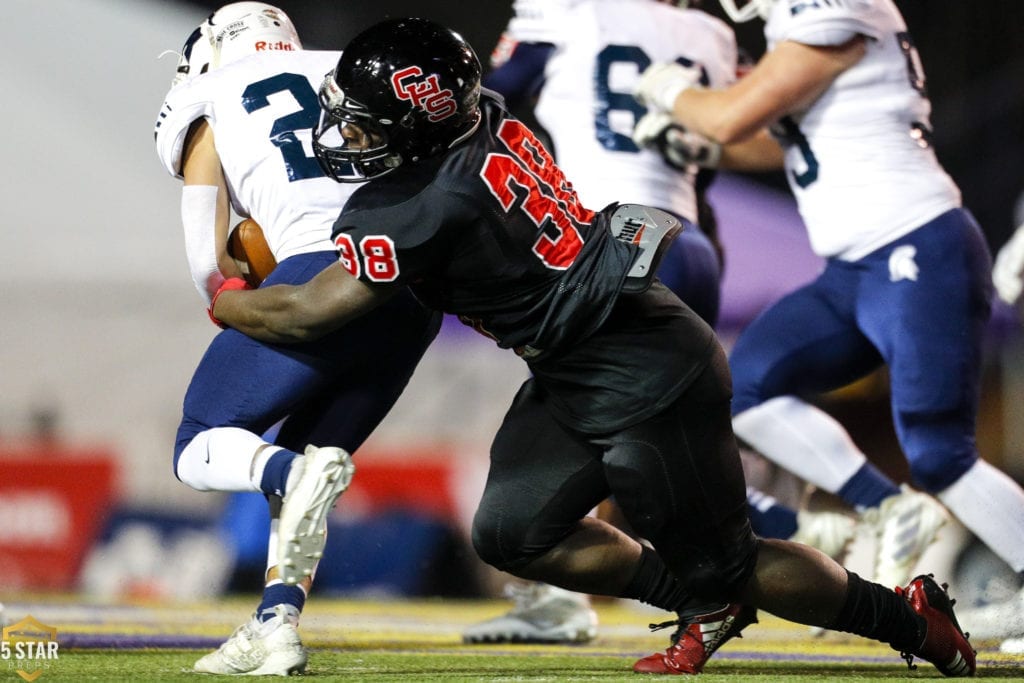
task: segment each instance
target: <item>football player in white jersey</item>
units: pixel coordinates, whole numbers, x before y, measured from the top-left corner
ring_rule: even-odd
[[[441,317],[424,308],[406,291],[360,325],[315,342],[287,348],[257,342],[233,330],[223,330],[213,340],[195,372],[186,395],[174,451],[175,476],[200,491],[263,492],[271,503],[272,519],[264,596],[251,621],[243,625],[216,651],[197,661],[195,671],[222,674],[285,674],[303,670],[308,658],[295,629],[324,543],[327,515],[353,476],[350,456],[391,408],[438,329]],[[324,76],[337,63],[339,52],[304,51],[291,20],[278,8],[258,2],[237,2],[222,7],[201,24],[185,43],[175,79],[159,114],[155,135],[158,155],[169,174],[184,180],[180,204],[188,261],[196,287],[209,307],[220,291],[245,285],[227,250],[231,210],[260,224],[277,265],[264,282],[301,284],[337,260],[330,229],[352,190],[327,178],[311,150],[311,135],[321,116],[317,93]],[[273,444],[260,436],[284,420]]]
[[[701,69],[701,82],[708,87],[726,87],[736,79],[738,56],[735,36],[729,25],[705,12],[688,7],[697,2],[664,2],[660,0],[516,0],[512,19],[494,51],[484,85],[502,94],[513,111],[533,106],[536,119],[550,137],[554,156],[585,205],[603,206],[616,199],[639,202],[671,212],[687,226],[669,248],[658,271],[659,279],[713,327],[719,312],[722,259],[712,211],[703,194],[715,173],[689,160],[667,161],[657,152],[638,146],[632,139],[634,126],[648,111],[631,96],[639,76],[652,62],[672,60]],[[510,585],[506,589],[516,602],[511,612],[468,627],[462,635],[467,642],[586,642],[596,635],[597,618],[587,597],[544,584]],[[851,518],[835,513],[799,513],[783,506],[773,498],[751,488],[750,516],[758,535],[807,541],[833,555],[840,554],[854,532]],[[780,154],[777,148],[768,163]]]
[[[1020,615],[1024,613],[1024,590],[1020,590],[1015,599],[978,610],[969,610],[968,616],[975,627],[982,627],[979,632],[1001,637],[1010,636],[1001,643],[1000,651],[1011,654],[1024,654],[1024,626],[1020,626]],[[1000,249],[995,259],[992,276],[995,289],[1000,299],[1012,306],[1016,306],[1024,289],[1024,223],[1015,230],[1011,237]]]
[[[942,512],[921,495],[900,488],[872,467],[838,423],[798,397],[836,388],[885,364],[890,372],[894,424],[915,485],[936,497],[1015,571],[1024,573],[1024,492],[1011,478],[979,458],[975,440],[983,333],[989,317],[992,292],[990,255],[983,235],[931,148],[930,109],[921,64],[903,19],[892,0],[758,0],[747,4],[720,0],[734,21],[764,17],[768,51],[746,79],[727,89],[702,88],[696,71],[669,64],[653,65],[642,77],[637,96],[651,107],[669,113],[686,129],[722,144],[756,140],[768,126],[785,147],[785,171],[815,251],[827,260],[823,274],[765,311],[741,336],[730,358],[734,381],[734,427],[737,434],[781,466],[889,522],[881,538],[876,576],[881,583],[902,582],[942,522]],[[968,609],[959,613],[962,624],[976,637],[996,637],[1024,629],[1024,592],[996,619]],[[742,168],[743,159],[726,147],[721,162]]]

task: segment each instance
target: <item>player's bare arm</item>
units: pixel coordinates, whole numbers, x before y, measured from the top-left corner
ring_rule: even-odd
[[[734,143],[750,137],[787,114],[803,110],[818,98],[841,73],[861,59],[866,51],[865,37],[857,36],[839,46],[818,47],[785,40],[764,56],[749,74],[730,87],[722,90],[688,88],[679,93],[674,102],[673,117],[686,128],[700,133],[722,144]]]
[[[784,162],[784,154],[778,142],[768,133],[767,129],[762,129],[753,135],[740,141],[722,146],[718,167],[723,169],[746,172],[763,172],[777,170],[783,168]]]
[[[342,326],[349,321],[381,304],[398,291],[399,287],[368,285],[351,276],[339,263],[326,268],[304,285],[278,285],[252,290],[221,291],[215,298],[212,310],[213,315],[224,324],[262,341],[282,343],[309,341],[320,337]]]

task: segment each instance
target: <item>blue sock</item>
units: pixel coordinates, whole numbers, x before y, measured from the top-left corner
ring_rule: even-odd
[[[880,471],[870,463],[866,463],[838,490],[838,495],[846,502],[857,509],[876,507],[886,498],[899,493],[899,487]]]
[[[797,515],[796,511],[781,504],[773,497],[755,489],[748,487],[747,492],[748,511],[752,528],[755,534],[764,538],[788,539],[797,531]]]
[[[266,587],[263,592],[262,601],[257,609],[257,614],[260,621],[266,621],[274,616],[273,607],[279,604],[291,605],[301,612],[304,606],[306,596],[304,591],[298,585],[289,585],[282,583],[276,583]]]
[[[282,496],[284,491],[288,475],[293,461],[297,454],[291,451],[283,449],[270,456],[264,468],[260,485],[260,489],[264,494]]]

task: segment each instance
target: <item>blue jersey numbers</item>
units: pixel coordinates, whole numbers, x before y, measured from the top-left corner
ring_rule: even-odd
[[[304,76],[291,73],[282,73],[251,84],[243,92],[242,105],[248,113],[252,113],[271,105],[270,95],[289,92],[300,108],[276,119],[269,134],[270,140],[280,150],[289,182],[325,176],[316,158],[307,154],[295,132],[303,130],[312,131],[318,124],[321,112],[316,91]]]
[[[640,151],[629,135],[615,131],[611,123],[614,112],[628,112],[634,124],[648,111],[633,96],[632,91],[618,91],[612,89],[613,74],[616,69],[631,68],[638,74],[643,72],[653,62],[641,47],[629,45],[608,45],[599,52],[596,59],[594,77],[596,103],[595,110],[595,133],[598,141],[606,150],[636,153]],[[676,57],[676,62],[687,67],[694,66],[695,62],[685,57]],[[705,68],[701,67],[701,83],[705,86],[709,84],[709,79]]]

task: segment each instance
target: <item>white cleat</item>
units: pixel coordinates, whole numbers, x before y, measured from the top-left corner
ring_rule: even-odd
[[[297,632],[298,612],[294,607],[282,604],[274,607],[275,616],[264,622],[259,622],[255,614],[252,619],[236,629],[230,638],[215,651],[200,658],[194,665],[194,672],[225,675],[244,675],[248,676],[269,675],[289,676],[293,673],[302,673],[305,669],[308,657]]]
[[[913,576],[914,569],[925,550],[936,540],[938,531],[948,520],[948,514],[943,506],[931,496],[915,491],[904,485],[900,493],[885,499],[877,509],[868,510],[864,515],[865,521],[872,525],[876,535],[875,582],[889,588],[906,585]]]
[[[974,640],[1008,639],[1003,645],[1019,643],[1024,647],[1024,587],[1006,601],[973,608],[957,609],[957,617],[964,631],[969,632]],[[1016,652],[1024,652],[1024,648]]]
[[[1024,637],[1020,637],[1018,638],[1011,638],[1004,641],[1000,644],[999,651],[1002,653],[1019,655],[1024,654]]]
[[[596,612],[592,609],[586,596],[542,583],[508,584],[504,591],[515,603],[513,609],[501,616],[471,626],[463,632],[463,642],[470,643],[587,643],[596,636],[598,623]]]
[[[841,564],[856,533],[857,527],[857,520],[845,513],[826,511],[814,512],[802,509],[797,511],[797,531],[789,540],[816,548]],[[827,631],[822,627],[811,627],[810,634],[814,637],[822,637]]]
[[[814,512],[800,509],[797,514],[797,531],[789,540],[801,543],[816,548],[835,560],[841,563],[855,535],[857,522],[852,516],[843,513],[826,511]]]
[[[355,470],[351,456],[342,448],[328,447],[319,448],[311,445],[306,448],[304,456],[294,459],[282,505],[279,523],[279,572],[284,583],[294,585],[311,576],[323,554],[326,542],[327,518],[338,498],[350,486]]]

